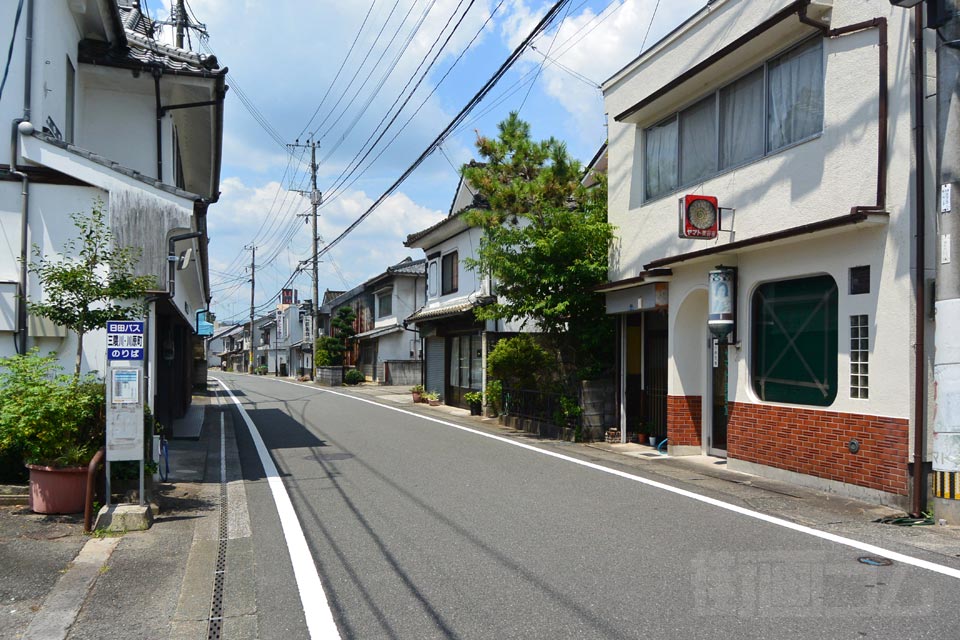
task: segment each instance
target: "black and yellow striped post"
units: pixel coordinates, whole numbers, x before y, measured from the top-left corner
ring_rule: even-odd
[[[960,500],[960,472],[934,471],[934,493],[935,497],[946,500]]]

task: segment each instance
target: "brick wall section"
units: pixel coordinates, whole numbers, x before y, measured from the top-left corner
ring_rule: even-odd
[[[667,396],[667,416],[668,436],[670,445],[693,446],[701,446],[701,430],[702,400],[701,396]]]
[[[757,404],[731,402],[729,406],[728,455],[732,458],[906,496],[908,489],[908,471],[907,467],[909,420],[903,419]],[[860,442],[860,451],[853,455],[846,446],[853,437]]]

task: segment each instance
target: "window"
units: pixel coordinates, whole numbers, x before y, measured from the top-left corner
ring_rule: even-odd
[[[803,43],[706,97],[690,107],[644,131],[644,192],[646,200],[658,197],[685,185],[697,183],[721,171],[740,165],[815,135],[822,130],[824,109],[822,40],[818,38]]]
[[[377,318],[383,318],[392,315],[392,290],[388,290],[377,294]]]
[[[849,293],[852,295],[869,294],[870,290],[870,265],[851,267],[849,270]]]
[[[763,155],[764,151],[764,129],[757,124],[763,122],[764,104],[764,69],[760,68],[722,89],[719,96],[720,104],[720,166],[724,169],[739,165]]]
[[[869,357],[869,329],[867,320],[868,315],[850,315],[850,398],[868,399]]]
[[[768,105],[767,126],[768,132],[767,149],[771,151],[797,142],[822,131],[823,113],[823,90],[822,41],[818,39],[805,44],[768,63]]]
[[[429,297],[434,297],[437,295],[438,263],[436,260],[432,260],[429,264],[427,279],[427,293]]]
[[[455,251],[442,256],[442,275],[441,294],[444,295],[458,291],[458,252]]]
[[[645,133],[645,149],[644,170],[646,198],[652,198],[671,191],[677,188],[677,132],[678,128],[676,117],[650,128]]]
[[[812,277],[766,283],[757,288],[752,298],[752,330],[751,377],[754,389],[760,400],[822,406],[831,405],[837,395],[838,329],[837,323],[838,295],[836,283],[831,276]]]
[[[66,105],[64,140],[69,143],[74,143],[75,111],[75,69],[69,57],[66,60],[66,83],[65,90]]]
[[[712,95],[680,113],[680,149],[682,153],[680,157],[680,180],[682,184],[697,182],[716,172],[716,131],[717,125],[715,96]]]

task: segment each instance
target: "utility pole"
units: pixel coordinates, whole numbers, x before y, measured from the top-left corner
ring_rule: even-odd
[[[316,380],[316,344],[319,300],[318,271],[318,246],[319,240],[317,222],[317,215],[318,207],[322,202],[322,195],[317,188],[316,142],[312,140],[302,145],[298,140],[293,144],[287,147],[292,148],[311,148],[311,189],[309,193],[312,211],[311,215],[312,231],[312,286],[311,331],[310,342],[312,351],[311,362],[311,379]],[[306,193],[302,191],[298,191],[302,196]]]
[[[940,25],[937,34],[937,167],[939,179],[939,236],[936,272],[936,347],[934,365],[936,412],[933,428],[932,451],[934,510],[937,518],[945,519],[951,524],[960,524],[960,216],[960,146],[956,143],[960,136],[960,97],[957,92],[960,74],[960,19],[957,15],[958,0],[939,0],[927,3],[928,27]],[[922,158],[918,162],[922,171]]]
[[[248,373],[253,373],[255,369],[254,332],[254,306],[255,284],[255,260],[256,246],[252,244],[244,248],[251,250],[251,277],[250,314],[250,331],[249,358]]]
[[[184,35],[186,24],[186,16],[184,4],[184,0],[177,0],[174,11],[176,12],[175,22],[176,34],[176,47],[182,49],[184,40]]]

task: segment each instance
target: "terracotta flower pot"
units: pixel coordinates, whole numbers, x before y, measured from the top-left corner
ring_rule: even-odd
[[[440,405],[440,401],[438,400],[430,400],[428,401],[430,406],[438,406]]]
[[[422,399],[422,394],[417,392],[412,392],[412,399],[414,403],[420,403]]]
[[[56,468],[29,464],[25,466],[30,470],[30,492],[29,497],[30,507],[34,512],[44,514],[65,514],[82,512],[84,510],[86,485],[87,467]]]

